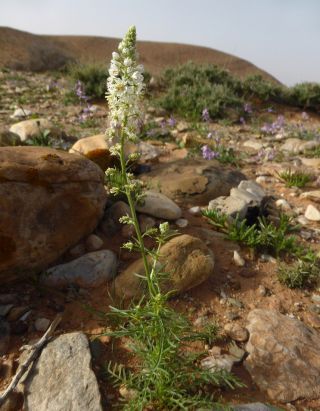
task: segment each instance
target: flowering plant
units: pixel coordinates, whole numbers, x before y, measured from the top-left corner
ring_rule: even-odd
[[[120,44],[117,52],[113,53],[107,85],[107,100],[109,104],[111,123],[111,128],[107,133],[113,141],[112,154],[118,157],[121,169],[113,168],[107,169],[107,176],[112,185],[110,192],[117,194],[122,193],[126,195],[130,208],[131,216],[122,217],[121,222],[134,226],[136,237],[124,244],[126,249],[140,252],[146,274],[142,278],[147,284],[146,295],[137,304],[133,303],[128,309],[111,308],[111,315],[120,322],[118,328],[105,334],[116,338],[129,337],[131,350],[139,357],[140,363],[137,372],[124,372],[123,367],[117,364],[109,364],[108,370],[117,384],[124,384],[132,394],[126,409],[134,410],[153,409],[190,409],[212,406],[212,399],[190,392],[190,377],[195,387],[200,387],[204,382],[214,384],[224,383],[232,387],[239,384],[235,378],[225,372],[204,370],[195,363],[197,356],[192,361],[181,353],[182,342],[194,339],[212,338],[215,329],[210,326],[206,333],[198,334],[191,330],[188,320],[170,308],[167,302],[171,293],[162,293],[160,279],[165,279],[168,274],[163,273],[164,268],[159,262],[162,244],[176,233],[170,230],[169,223],[165,222],[159,225],[159,229],[152,228],[142,233],[139,224],[135,209],[136,202],[142,197],[141,184],[127,170],[128,163],[136,159],[136,155],[125,158],[124,149],[126,142],[137,142],[136,134],[141,116],[140,104],[144,89],[142,67],[137,64],[137,54],[135,49],[136,37],[136,29],[132,26]],[[156,244],[155,249],[149,249],[143,244],[146,236],[154,239]]]

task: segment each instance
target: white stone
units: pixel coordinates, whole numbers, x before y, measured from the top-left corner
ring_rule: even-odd
[[[42,132],[46,130],[52,130],[52,124],[46,119],[41,118],[39,119],[35,119],[25,120],[18,123],[14,124],[10,127],[10,132],[17,134],[20,137],[21,141],[25,141],[30,138],[37,136]]]
[[[10,118],[14,119],[25,118],[32,114],[31,110],[20,108],[16,108],[14,112],[10,117]]]
[[[284,199],[278,199],[275,203],[277,208],[281,209],[282,210],[287,211],[291,209],[291,207],[289,203]]]
[[[320,221],[320,212],[316,207],[311,204],[310,203],[307,207],[306,212],[305,210],[305,215],[304,215],[308,220],[313,221]]]
[[[241,256],[238,251],[234,250],[233,257],[233,259],[236,265],[240,267],[243,267],[245,265],[245,261]]]
[[[142,205],[137,205],[136,208],[137,211],[143,213],[148,214],[154,217],[159,218],[171,220],[176,220],[180,218],[182,213],[180,207],[176,204],[170,199],[166,196],[160,193],[153,191],[146,191],[144,196]]]
[[[181,218],[177,220],[176,219],[175,223],[179,228],[183,228],[187,227],[189,222],[187,221],[189,220]]]

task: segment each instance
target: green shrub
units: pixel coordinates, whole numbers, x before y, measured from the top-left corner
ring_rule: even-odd
[[[286,265],[281,266],[278,270],[278,278],[280,282],[290,288],[303,288],[312,286],[319,281],[319,277],[320,267],[316,262],[311,262],[299,261],[290,266]]]
[[[242,107],[243,103],[242,99],[235,93],[238,86],[238,81],[231,76],[228,72],[215,66],[202,66],[189,63],[176,68],[166,70],[162,79],[165,90],[159,101],[161,106],[170,112],[174,112],[183,117],[193,120],[200,120],[203,109],[207,108],[211,118],[217,118],[222,117],[225,113],[227,108],[238,108]]]
[[[287,103],[296,106],[306,109],[319,110],[320,108],[320,84],[318,83],[305,82],[296,85],[290,88],[290,91],[288,96]]]
[[[252,98],[257,98],[264,102],[273,101],[277,102],[283,101],[284,95],[284,89],[282,86],[278,85],[273,82],[266,80],[260,75],[250,75],[242,82],[241,87],[242,92],[245,98],[251,99]]]
[[[85,93],[88,97],[93,98],[103,98],[105,94],[106,90],[107,66],[97,63],[80,63],[69,66],[68,71],[73,83],[74,87],[78,80],[83,84]]]

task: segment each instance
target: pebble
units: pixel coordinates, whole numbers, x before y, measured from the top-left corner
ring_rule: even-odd
[[[285,211],[289,211],[291,208],[290,204],[284,199],[278,199],[275,203],[277,208],[278,208]]]
[[[267,254],[263,254],[260,256],[260,260],[263,262],[270,262],[275,264],[276,262],[277,264],[277,260],[273,257]]]
[[[307,207],[307,208],[304,215],[306,219],[317,222],[320,221],[320,212],[316,207],[311,204],[310,203]]]
[[[265,297],[267,294],[267,290],[265,286],[263,285],[259,285],[258,290],[258,294],[263,297]]]
[[[227,372],[231,372],[231,370],[234,364],[237,360],[234,356],[227,354],[222,354],[222,355],[214,357],[215,356],[211,356],[204,358],[201,362],[201,366],[203,369],[212,370],[214,373],[218,370],[226,370]]]
[[[238,251],[234,250],[233,255],[233,259],[236,266],[243,267],[245,265],[245,261],[241,256]]]
[[[50,324],[50,320],[46,318],[37,318],[35,322],[35,328],[37,331],[44,332],[47,330]]]
[[[13,304],[8,304],[4,305],[0,305],[0,317],[3,317],[7,316],[7,315],[14,306]]]
[[[248,330],[245,328],[236,323],[229,323],[225,324],[224,329],[225,333],[233,340],[239,342],[244,342],[248,340],[249,336]]]
[[[187,227],[189,223],[187,219],[179,218],[181,219],[176,220],[175,223],[179,228],[183,228]]]
[[[320,304],[320,295],[316,294],[312,294],[311,299],[314,303],[319,304]]]
[[[188,210],[190,214],[195,215],[201,215],[201,207],[199,206],[195,206],[190,208],[188,209],[190,210]]]
[[[299,216],[298,216],[296,220],[297,222],[298,223],[303,226],[308,225],[309,223],[309,221],[305,216],[301,215]]]
[[[88,236],[86,240],[86,248],[87,252],[90,252],[100,250],[103,245],[103,240],[98,236],[94,234],[92,234]]]

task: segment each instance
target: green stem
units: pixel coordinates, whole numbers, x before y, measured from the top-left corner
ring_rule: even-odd
[[[126,171],[126,163],[124,149],[125,141],[125,137],[123,131],[121,132],[120,153],[120,162],[121,168],[122,182],[125,188],[125,192],[127,197],[135,230],[139,244],[147,281],[149,291],[150,295],[154,295],[155,291],[152,283],[150,267],[148,262],[147,255],[142,236],[136,212],[135,207],[134,201],[131,194],[130,188],[128,188],[128,182],[129,184],[128,177]]]

